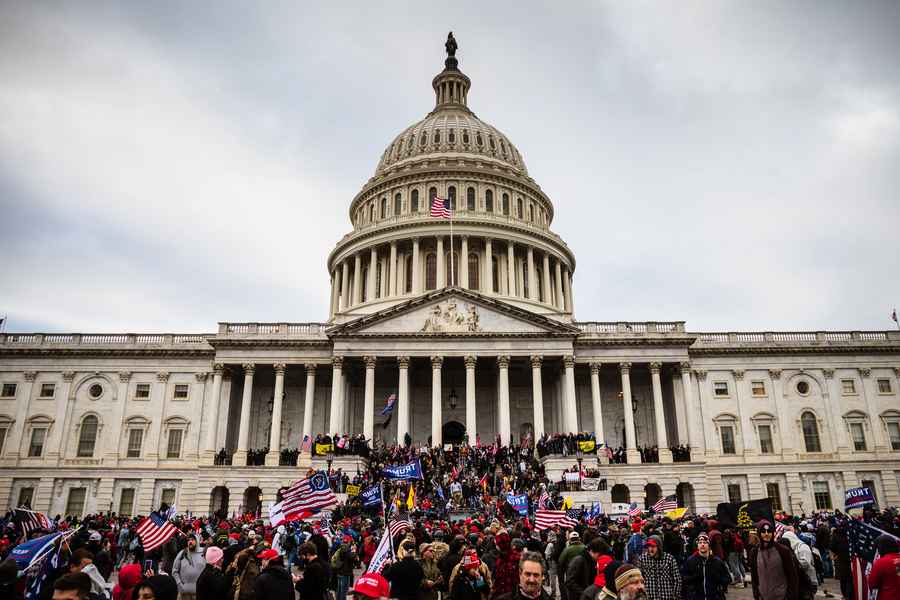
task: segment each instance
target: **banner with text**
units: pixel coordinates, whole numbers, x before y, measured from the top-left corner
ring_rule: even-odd
[[[865,487],[849,488],[845,492],[845,509],[857,508],[861,508],[875,503],[875,499],[871,489]]]
[[[524,494],[519,495],[509,494],[507,496],[507,502],[521,515],[528,515],[528,496]]]
[[[586,477],[581,479],[581,489],[584,491],[599,491],[600,478],[588,478]]]
[[[346,487],[346,492],[349,497],[357,496],[360,492],[360,486],[356,485],[348,484]]]
[[[417,479],[422,480],[423,476],[420,461],[417,459],[404,465],[395,465],[384,467],[382,473],[387,479],[394,480],[406,480]]]
[[[375,507],[380,507],[382,503],[381,489],[381,485],[373,485],[360,492],[360,497],[362,500],[363,506],[368,508]]]

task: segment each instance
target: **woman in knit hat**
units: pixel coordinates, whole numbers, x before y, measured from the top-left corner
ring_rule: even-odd
[[[205,558],[206,564],[196,583],[196,596],[197,600],[212,600],[226,597],[229,589],[228,583],[225,575],[222,570],[224,555],[223,550],[216,546],[212,546],[206,549]]]

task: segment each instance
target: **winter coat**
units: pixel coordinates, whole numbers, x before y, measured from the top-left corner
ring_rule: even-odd
[[[296,583],[295,589],[299,594],[299,600],[323,600],[331,577],[331,573],[330,566],[323,560],[317,557],[315,560],[307,565],[303,572],[302,578]]]
[[[224,573],[213,565],[207,564],[197,580],[196,585],[196,600],[217,600],[226,598],[228,593],[228,582]]]
[[[234,560],[227,570],[233,574],[231,589],[231,598],[234,600],[255,600],[254,587],[254,582],[259,573],[259,567],[254,557],[254,551],[251,547],[243,550],[236,555]]]
[[[573,600],[578,600],[585,588],[593,584],[596,573],[596,562],[590,555],[586,548],[582,553],[570,560],[566,569],[565,584],[567,592],[567,597]]]
[[[812,550],[809,545],[799,539],[796,533],[788,531],[782,535],[782,539],[787,540],[790,544],[792,550],[798,561],[800,566],[805,572],[811,583],[815,585],[817,581],[817,577]]]
[[[113,600],[131,600],[132,590],[139,583],[143,577],[140,564],[129,564],[123,566],[119,572],[117,585],[113,588],[112,595]]]
[[[431,588],[423,587],[423,600],[437,600],[440,587],[440,581],[442,577],[442,573],[435,560],[423,560],[421,564],[423,569],[425,582],[429,580],[434,584]]]
[[[480,579],[469,577],[462,568],[461,564],[454,565],[449,578],[449,584],[450,596],[452,600],[487,600],[490,595],[492,584],[491,573],[483,561],[478,568]]]
[[[850,577],[852,573],[849,550],[849,543],[846,534],[840,531],[836,531],[832,536],[829,548],[834,557],[834,565],[835,577],[839,579]]]
[[[727,588],[733,579],[724,561],[711,554],[707,557],[703,557],[696,551],[685,562],[681,569],[682,579],[682,588],[681,597],[685,600],[724,600]]]
[[[518,586],[510,593],[502,595],[497,597],[496,600],[531,600],[520,594]],[[537,600],[551,600],[550,595],[541,587],[541,593]]]
[[[391,583],[391,597],[400,600],[419,600],[421,596],[424,572],[421,566],[411,554],[384,569],[383,576]]]
[[[173,563],[172,571],[172,575],[178,585],[179,592],[188,593],[196,593],[196,582],[206,566],[206,562],[201,550],[199,536],[194,535],[197,544],[193,553],[186,547],[177,554]]]
[[[794,564],[794,557],[791,549],[779,543],[772,543],[778,553],[782,563],[784,571],[784,576],[787,583],[787,591],[785,600],[797,600],[799,591],[799,575],[796,570]],[[754,597],[756,600],[760,600],[758,562],[758,554],[760,547],[756,546],[751,550],[749,558],[752,584]]]
[[[255,580],[254,585],[255,597],[259,599],[274,600],[295,600],[292,577],[280,563],[270,563],[266,568],[261,571],[259,575]]]
[[[659,549],[657,556],[653,558],[647,551],[638,558],[638,566],[644,578],[646,591],[650,600],[679,600],[681,596],[682,578],[676,561],[673,556]]]

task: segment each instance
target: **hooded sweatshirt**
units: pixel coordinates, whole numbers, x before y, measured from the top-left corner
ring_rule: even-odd
[[[119,573],[117,585],[113,588],[112,595],[113,600],[131,600],[132,589],[140,582],[142,578],[141,565],[137,564],[129,564],[122,567]]]
[[[196,592],[196,582],[206,565],[200,545],[200,537],[194,533],[192,537],[196,540],[196,546],[192,552],[187,546],[177,554],[173,563],[172,575],[178,586],[178,591],[192,594]]]
[[[782,538],[788,541],[792,550],[797,558],[801,568],[805,572],[814,586],[817,582],[817,578],[812,550],[810,546],[802,541],[794,532],[788,531],[782,534]]]

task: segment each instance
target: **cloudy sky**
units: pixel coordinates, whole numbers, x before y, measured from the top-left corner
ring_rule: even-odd
[[[522,152],[531,174],[556,204],[554,227],[576,253],[575,307],[580,320],[686,320],[691,330],[891,329],[890,310],[900,303],[900,3],[894,2],[491,2],[337,3],[215,2],[0,2],[0,315],[8,313],[8,331],[214,331],[217,320],[312,321],[327,319],[326,254],[350,227],[347,207],[395,135],[434,106],[430,80],[442,67],[445,32],[456,32],[461,69],[471,77],[470,107],[509,136]]]

